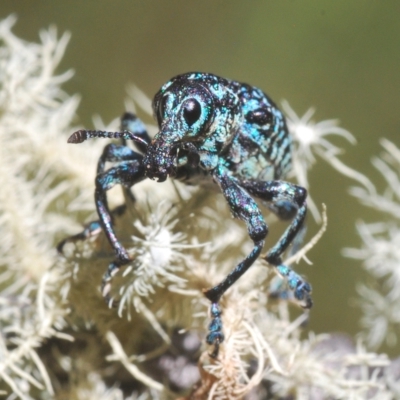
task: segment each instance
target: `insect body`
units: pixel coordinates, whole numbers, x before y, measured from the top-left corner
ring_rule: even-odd
[[[211,178],[222,192],[234,216],[244,221],[254,246],[250,254],[235,267],[222,282],[204,292],[205,296],[211,301],[211,321],[206,341],[214,346],[213,357],[217,356],[220,343],[224,340],[219,300],[226,290],[241,277],[260,255],[268,229],[260,210],[253,197],[260,199],[280,218],[293,220],[280,239],[266,254],[265,260],[276,268],[278,273],[284,278],[298,303],[305,308],[311,308],[311,286],[281,261],[281,255],[287,249],[301,229],[306,215],[306,190],[300,186],[280,180],[291,168],[291,140],[283,115],[277,107],[260,89],[241,83],[224,79],[212,74],[200,73],[187,73],[175,77],[162,86],[154,98],[153,109],[160,130],[153,139],[149,137],[143,124],[132,114],[127,113],[122,117],[122,132],[111,132],[80,130],[70,136],[68,143],[80,143],[92,137],[122,138],[123,145],[111,144],[106,146],[98,164],[95,194],[95,200],[101,226],[116,253],[116,258],[109,266],[103,278],[102,293],[108,302],[112,277],[116,274],[120,267],[131,261],[126,250],[116,237],[107,203],[106,192],[118,183],[127,188],[146,178],[163,182],[169,177],[188,183],[204,182],[204,178]],[[133,140],[141,153],[133,151],[124,144],[126,140]],[[105,162],[116,162],[117,165],[105,171]]]

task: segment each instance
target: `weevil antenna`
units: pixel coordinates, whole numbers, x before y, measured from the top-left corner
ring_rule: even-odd
[[[107,138],[111,139],[116,138],[121,138],[127,140],[131,140],[137,142],[141,144],[147,148],[148,144],[145,140],[131,132],[126,130],[119,132],[113,132],[94,130],[78,130],[72,134],[69,138],[67,142],[76,144],[84,142],[86,140],[93,138]]]

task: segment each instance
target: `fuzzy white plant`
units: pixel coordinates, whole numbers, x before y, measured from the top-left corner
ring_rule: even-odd
[[[67,240],[63,248],[64,257],[56,255],[55,246],[59,240],[80,230],[77,222],[95,209],[92,198],[95,165],[105,143],[100,140],[77,146],[68,146],[64,141],[76,128],[71,126],[79,99],[62,92],[60,85],[71,76],[70,72],[58,76],[54,74],[68,40],[68,34],[58,39],[54,28],[41,32],[41,44],[24,42],[10,31],[16,18],[10,17],[0,22],[0,175],[2,190],[0,194],[0,250],[2,257],[0,268],[0,393],[11,399],[170,399],[182,395],[181,399],[257,399],[294,397],[298,399],[390,399],[397,390],[395,372],[386,356],[372,353],[342,337],[319,335],[300,340],[301,326],[307,319],[306,312],[291,320],[287,302],[271,300],[268,294],[273,273],[261,259],[221,299],[225,338],[218,359],[211,359],[204,345],[209,304],[201,291],[220,281],[249,250],[250,241],[242,224],[231,218],[223,197],[169,182],[159,184],[147,180],[136,186],[137,203],[128,203],[125,215],[115,217],[116,233],[134,260],[113,281],[112,295],[121,299],[119,309],[108,309],[99,292],[101,277],[114,255],[103,234],[99,232],[81,240]],[[310,123],[310,112],[301,119],[289,110],[289,125],[296,142],[295,171],[299,184],[308,185],[307,174],[316,152],[335,166],[339,150],[323,138],[328,133],[336,133],[352,141],[350,134],[332,122]],[[142,109],[148,109],[149,102],[141,92],[134,88],[134,96]],[[123,199],[116,193],[110,193],[110,203],[116,205]],[[107,127],[98,119],[97,128],[118,129],[115,121]],[[133,109],[132,101],[127,101],[127,109]]]
[[[16,18],[11,16],[0,22],[0,176],[2,189],[0,193],[0,258],[0,317],[1,335],[0,378],[6,385],[1,385],[4,392],[25,399],[35,398],[34,389],[53,394],[52,385],[44,365],[38,355],[38,348],[51,337],[70,337],[56,330],[63,328],[62,319],[68,309],[54,291],[54,286],[63,280],[56,271],[49,268],[56,263],[55,239],[57,234],[71,232],[78,226],[72,213],[67,212],[68,196],[77,194],[79,189],[92,184],[91,179],[83,183],[86,178],[79,171],[77,154],[70,156],[57,145],[66,138],[78,104],[78,96],[70,97],[60,89],[61,84],[71,77],[71,72],[54,75],[70,36],[66,33],[58,40],[55,28],[40,32],[41,44],[25,42],[10,32]],[[66,179],[74,181],[72,191]]]
[[[371,188],[369,180],[363,175],[345,165],[338,157],[344,150],[334,145],[325,138],[329,135],[337,135],[342,137],[352,144],[356,143],[354,136],[348,131],[338,125],[339,121],[335,119],[326,120],[318,122],[313,121],[312,118],[315,112],[314,108],[309,108],[303,116],[298,116],[287,101],[283,101],[282,106],[287,115],[287,124],[294,141],[293,168],[293,174],[300,185],[309,189],[308,173],[311,168],[316,162],[316,154],[340,173],[359,182],[365,186]],[[320,215],[316,206],[310,195],[308,198],[308,206],[316,221],[320,221]]]
[[[400,337],[400,202],[400,150],[394,143],[382,138],[381,143],[384,151],[381,157],[374,157],[372,163],[380,173],[386,185],[382,195],[372,183],[361,187],[353,187],[350,192],[359,199],[361,203],[384,214],[383,221],[372,223],[358,222],[357,229],[363,244],[359,249],[345,249],[344,254],[349,257],[363,261],[363,266],[375,281],[374,285],[358,284],[358,291],[361,298],[360,305],[363,311],[363,317],[361,321],[368,344],[373,348],[377,348],[384,342],[391,346],[396,346]]]

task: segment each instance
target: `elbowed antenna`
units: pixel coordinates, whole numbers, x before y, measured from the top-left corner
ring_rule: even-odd
[[[149,145],[145,140],[129,131],[116,132],[112,132],[93,130],[78,130],[72,134],[69,138],[67,142],[70,143],[81,143],[88,139],[95,138],[107,138],[111,139],[116,138],[121,138],[127,140],[132,140],[136,142],[140,143],[146,147]]]

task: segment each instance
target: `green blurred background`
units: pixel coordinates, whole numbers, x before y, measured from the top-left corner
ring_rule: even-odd
[[[16,12],[18,20],[14,33],[30,41],[38,41],[38,30],[55,23],[61,33],[67,30],[72,33],[72,38],[60,68],[60,72],[73,67],[76,75],[64,88],[70,93],[80,93],[82,97],[78,123],[89,128],[93,126],[92,117],[97,112],[106,122],[122,114],[127,83],[135,83],[151,97],[168,78],[180,73],[195,70],[210,72],[256,85],[271,95],[277,102],[286,98],[298,114],[302,114],[311,106],[317,107],[316,120],[339,118],[342,126],[354,134],[359,144],[352,146],[341,140],[332,140],[347,149],[341,160],[352,167],[365,173],[383,188],[382,178],[371,168],[370,157],[380,153],[379,138],[386,137],[400,146],[398,101],[400,85],[400,1],[347,0],[325,1],[184,1],[108,1],[0,0],[0,18]],[[341,248],[359,246],[360,242],[355,229],[356,219],[374,221],[382,217],[360,205],[346,193],[351,183],[322,162],[311,172],[311,192],[317,204],[327,203],[329,223],[328,232],[309,255],[315,266],[301,268],[313,284],[315,305],[309,327],[318,332],[344,331],[353,334],[359,331],[360,310],[352,306],[357,280],[368,280],[359,263],[342,257]],[[318,228],[310,221],[309,236]]]

